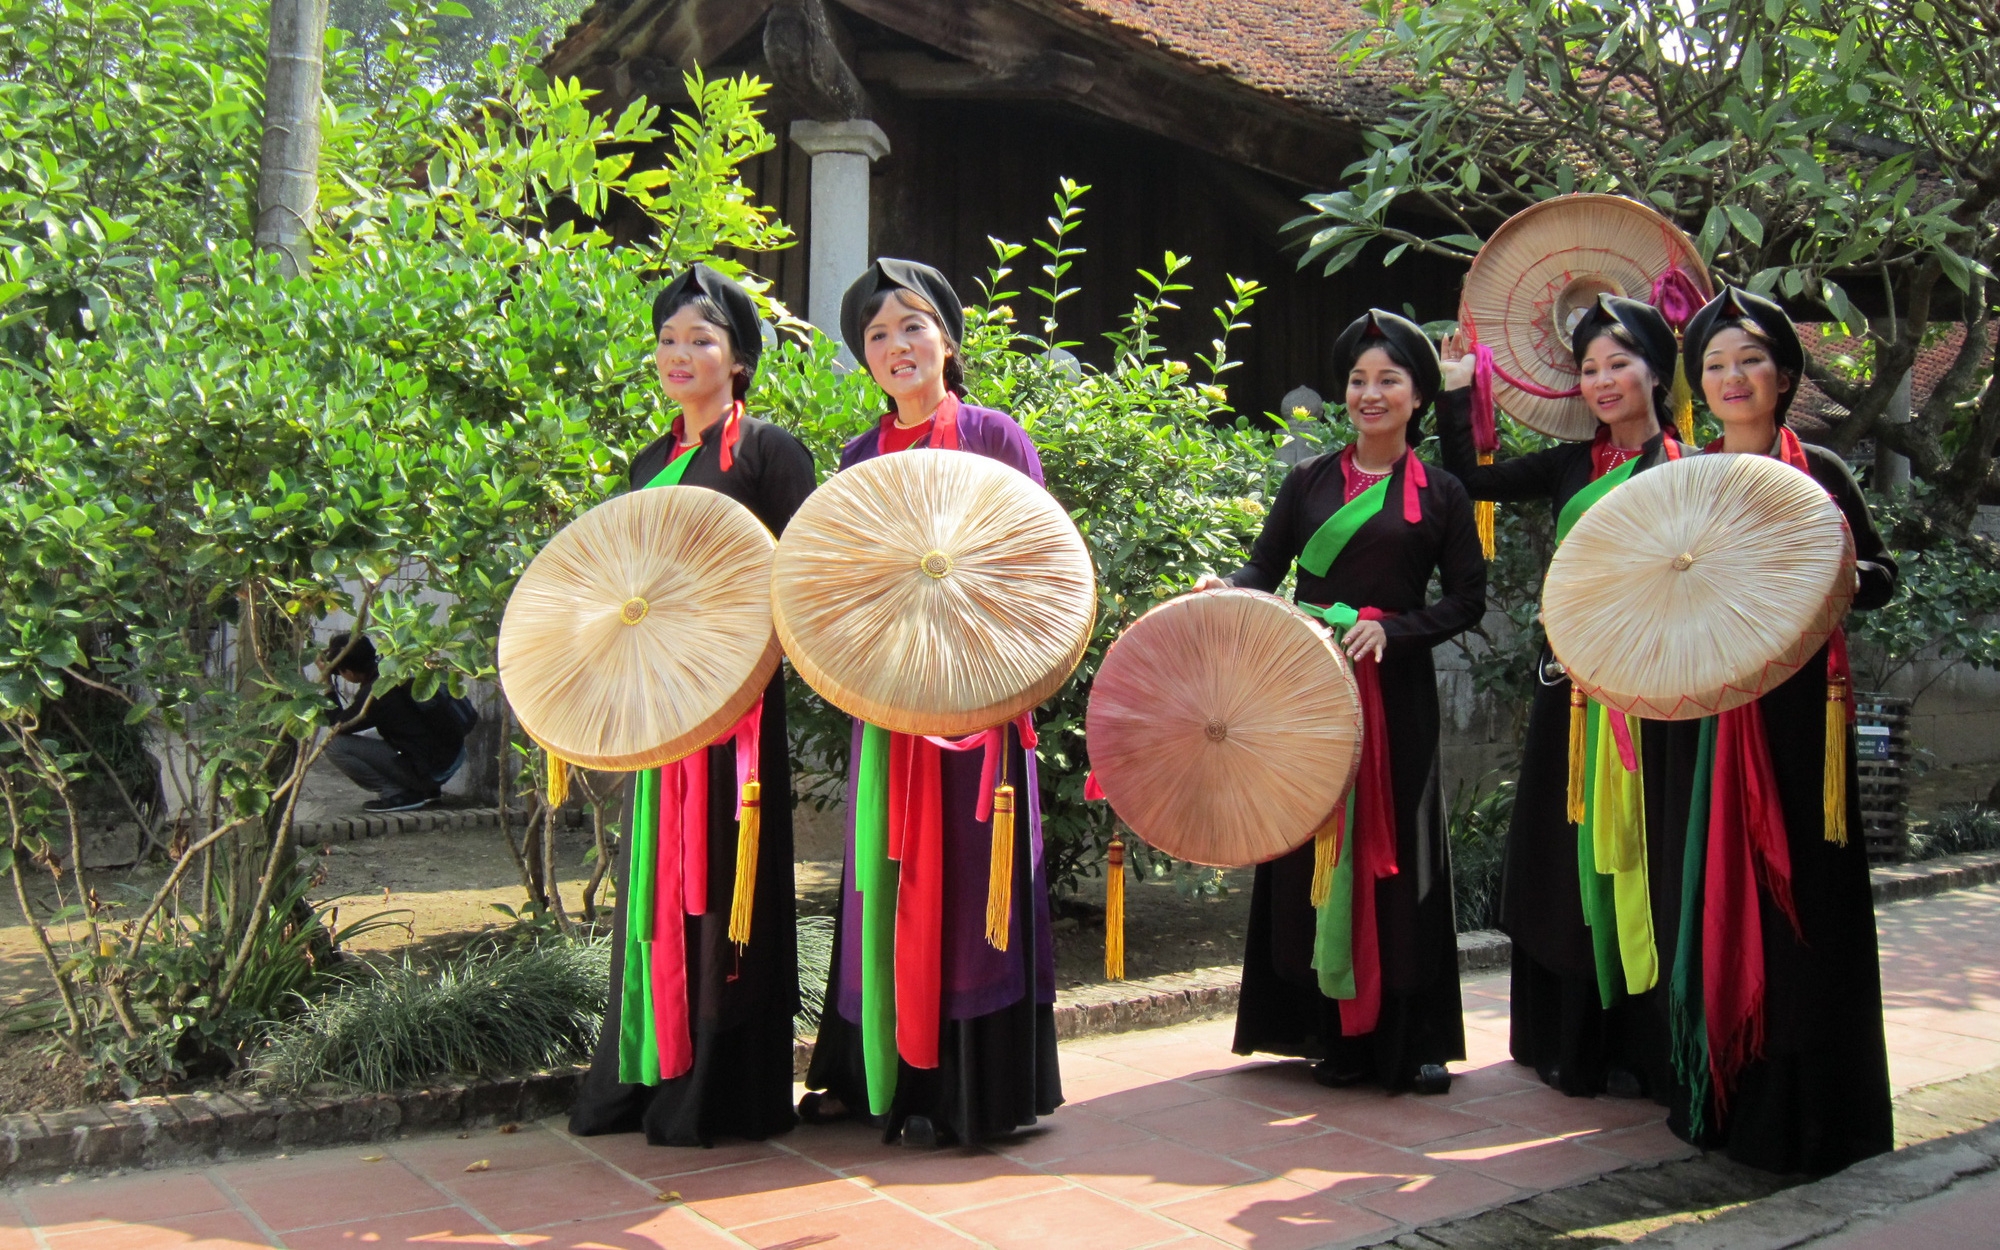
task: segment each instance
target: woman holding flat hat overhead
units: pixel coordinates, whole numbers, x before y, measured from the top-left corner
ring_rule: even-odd
[[[798,1004],[792,831],[783,670],[779,670],[757,708],[715,745],[638,778],[627,794],[627,837],[621,838],[609,1001],[604,1027],[569,1123],[578,1136],[643,1130],[653,1145],[708,1146],[718,1137],[763,1138],[792,1128],[793,1020]],[[748,414],[746,404],[762,343],[756,307],[748,294],[727,276],[699,263],[667,285],[653,305],[654,355],[662,390],[679,410],[668,431],[633,457],[629,489],[699,486],[727,495],[778,535],[816,484],[812,456],[792,434]],[[677,821],[684,869],[679,931],[659,928],[668,916],[663,899],[651,941],[638,941],[626,904],[654,865],[634,862],[635,821]],[[762,809],[749,938],[742,946],[729,940],[739,838],[738,750],[755,750],[761,791],[778,799]]]
[[[848,789],[851,809],[874,769],[886,769],[889,844],[906,848],[897,862],[870,869],[900,874],[892,939],[869,966],[854,826],[850,825],[825,1012],[799,1112],[809,1123],[865,1115],[883,1127],[885,1140],[915,1147],[972,1143],[1032,1124],[1062,1103],[1054,1023],[1054,965],[1041,843],[1033,726],[1025,714],[998,732],[999,776],[1019,779],[1017,826],[1028,835],[1013,838],[1016,887],[997,922],[1006,942],[989,941],[989,886],[993,822],[986,802],[993,765],[972,744],[892,732],[856,720]],[[1041,459],[1025,431],[1005,413],[963,403],[963,314],[958,297],[941,272],[917,262],[882,257],[845,292],[841,322],[843,339],[890,400],[890,410],[842,450],[840,469],[914,448],[957,450],[990,457],[1042,484]],[[867,1056],[889,1041],[866,1033],[879,1025],[863,1012],[864,984],[893,984],[894,1071],[869,1072]],[[935,880],[911,868],[923,862],[943,865]],[[925,839],[939,854],[908,850],[908,839]]]
[[[1775,1172],[1827,1174],[1894,1147],[1875,926],[1857,793],[1845,635],[1837,629],[1829,643],[1784,682],[1751,703],[1693,724],[1700,737],[1692,772],[1689,861],[1703,865],[1682,883],[1693,948],[1673,968],[1675,1056],[1683,1082],[1668,1122],[1677,1134],[1700,1145],[1722,1147],[1737,1161]],[[1804,351],[1790,318],[1773,302],[1730,287],[1700,310],[1686,330],[1684,361],[1724,433],[1703,452],[1772,456],[1812,477],[1844,514],[1857,560],[1853,611],[1881,607],[1894,595],[1898,573],[1852,477],[1836,453],[1801,442],[1785,421],[1804,368]]]
[[[1316,881],[1313,844],[1256,869],[1234,1051],[1316,1057],[1315,1079],[1331,1087],[1366,1082],[1439,1094],[1450,1088],[1447,1062],[1465,1057],[1449,857],[1439,784],[1439,710],[1432,648],[1478,622],[1484,610],[1485,571],[1470,501],[1455,477],[1422,464],[1411,447],[1411,424],[1439,393],[1438,355],[1418,325],[1376,309],[1351,324],[1334,343],[1334,368],[1343,381],[1355,440],[1340,450],[1302,462],[1288,471],[1244,568],[1200,584],[1275,591],[1296,562],[1298,605],[1344,632],[1341,644],[1353,659],[1365,725],[1359,775],[1342,823],[1335,869]],[[1429,602],[1426,589],[1435,574],[1442,594]]]
[[[1582,700],[1545,644],[1539,658],[1505,853],[1500,926],[1513,940],[1510,1048],[1515,1061],[1534,1068],[1544,1082],[1571,1095],[1668,1096],[1671,1080],[1663,970],[1672,954],[1686,798],[1673,810],[1673,787],[1645,785],[1647,853],[1636,876],[1602,870],[1594,863],[1589,772],[1572,777],[1572,737],[1582,735],[1586,747],[1602,711]],[[1584,309],[1572,328],[1570,345],[1579,373],[1580,401],[1598,421],[1596,436],[1488,465],[1478,464],[1472,431],[1473,359],[1468,355],[1446,364],[1448,388],[1438,404],[1441,459],[1474,499],[1516,503],[1547,500],[1561,538],[1592,503],[1631,475],[1683,455],[1668,404],[1678,360],[1678,342],[1666,319],[1647,303],[1604,293]],[[1648,725],[1639,732],[1642,775],[1659,778],[1672,772],[1686,740]]]

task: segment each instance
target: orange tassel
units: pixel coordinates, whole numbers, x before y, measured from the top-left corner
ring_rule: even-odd
[[[1489,562],[1494,559],[1496,551],[1496,515],[1494,502],[1490,500],[1475,501],[1475,524],[1484,558]],[[1494,454],[1490,452],[1479,452],[1477,458],[1477,463],[1484,466],[1494,463]]]
[[[745,782],[742,788],[734,889],[729,921],[728,940],[739,946],[747,946],[750,938],[761,827],[761,784],[755,779]]]
[[[1314,834],[1314,868],[1309,895],[1309,903],[1316,909],[1324,905],[1330,895],[1332,879],[1338,864],[1338,855],[1346,805],[1344,796],[1331,817]]]
[[[1585,819],[1586,729],[1587,699],[1573,684],[1570,693],[1570,708],[1568,746],[1567,818],[1570,823],[1581,825]]]
[[[1106,863],[1105,950],[1105,973],[1107,980],[1124,980],[1125,974],[1124,928],[1125,924],[1124,846],[1121,838],[1114,837],[1108,846]]]
[[[546,795],[548,806],[553,809],[560,809],[568,799],[569,783],[567,765],[565,761],[552,753],[545,752],[547,763],[547,778]]]
[[[991,850],[985,936],[988,944],[1003,952],[1008,949],[1011,908],[1011,884],[1014,854],[1015,790],[1011,784],[1003,784],[995,788],[991,824]]]

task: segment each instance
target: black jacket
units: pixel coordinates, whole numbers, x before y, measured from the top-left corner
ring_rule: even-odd
[[[408,682],[376,694],[372,705],[368,701],[374,682],[362,684],[352,701],[343,706],[336,701],[335,721],[341,733],[357,733],[373,727],[382,739],[404,755],[417,770],[430,776],[453,764],[463,746],[466,736],[451,708],[451,695],[441,688],[431,699],[420,702],[412,696]]]

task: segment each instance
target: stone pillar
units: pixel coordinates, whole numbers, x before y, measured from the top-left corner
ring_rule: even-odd
[[[881,128],[868,119],[831,122],[801,120],[791,123],[790,139],[811,156],[811,195],[807,313],[811,323],[838,342],[840,302],[846,288],[870,262],[869,178],[871,162],[889,153],[890,145]]]
[[[1873,479],[1874,488],[1882,494],[1892,494],[1907,488],[1911,480],[1911,467],[1907,457],[1890,449],[1877,437]],[[1908,424],[1912,418],[1912,374],[1906,371],[1881,417],[1883,424]]]

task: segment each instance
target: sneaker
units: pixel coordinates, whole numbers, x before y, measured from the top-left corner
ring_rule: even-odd
[[[404,792],[385,796],[363,803],[364,811],[373,814],[393,813],[420,810],[430,805],[437,797]]]

